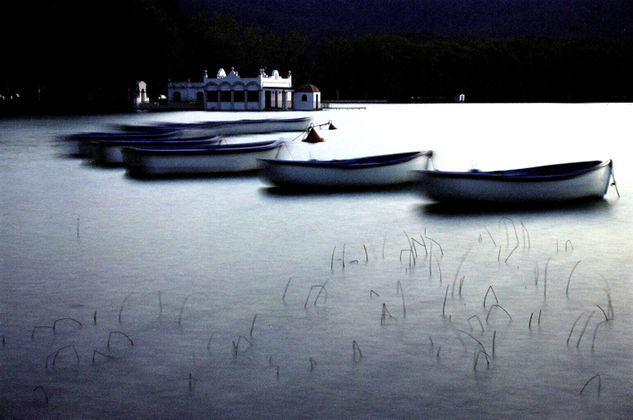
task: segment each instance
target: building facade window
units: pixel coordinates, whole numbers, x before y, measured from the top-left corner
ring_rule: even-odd
[[[207,102],[217,102],[217,92],[215,91],[207,91]]]
[[[231,92],[229,91],[221,91],[220,94],[220,102],[231,102]]]
[[[175,101],[176,103],[181,102],[181,93],[178,91],[174,92],[172,99],[174,103]]]
[[[301,101],[303,102],[307,102],[307,95],[305,94],[304,93],[301,97]]]
[[[234,91],[234,102],[244,102],[245,98],[245,96],[244,91]]]
[[[255,91],[249,90],[247,93],[247,101],[250,102],[259,102],[259,91]]]

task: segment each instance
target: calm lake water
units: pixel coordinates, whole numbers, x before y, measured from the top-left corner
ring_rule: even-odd
[[[294,141],[287,152],[294,158],[340,158],[422,149],[435,150],[434,167],[447,170],[500,169],[568,161],[612,158],[621,198],[611,186],[604,200],[570,208],[489,212],[460,211],[444,212],[409,190],[322,194],[280,194],[255,176],[147,181],[128,178],[122,168],[99,168],[85,161],[65,156],[55,137],[64,134],[108,129],[111,123],[273,117],[281,114],[203,112],[11,119],[0,120],[0,416],[23,418],[514,418],[630,418],[633,414],[633,270],[632,263],[633,165],[631,151],[633,104],[449,104],[441,105],[368,105],[366,109],[313,112],[316,124],[331,120],[339,129],[320,132],[327,142],[314,145]]]

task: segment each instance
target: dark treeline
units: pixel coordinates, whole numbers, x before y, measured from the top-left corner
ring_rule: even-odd
[[[32,112],[91,112],[129,109],[136,80],[146,80],[151,99],[165,93],[168,80],[199,80],[206,68],[212,76],[220,66],[228,70],[233,67],[246,77],[255,76],[260,68],[277,69],[283,74],[291,69],[295,84],[309,82],[319,86],[325,100],[383,100],[399,102],[444,100],[465,92],[467,101],[497,102],[586,101],[633,101],[633,41],[629,39],[601,39],[515,38],[493,39],[440,39],[427,34],[397,35],[379,34],[340,38],[314,38],[299,32],[266,32],[258,28],[241,26],[233,16],[222,14],[188,16],[180,11],[178,0],[110,0],[106,2],[26,0],[16,5],[3,5],[0,21],[2,39],[7,40],[0,72],[0,101],[3,113],[13,110]]]

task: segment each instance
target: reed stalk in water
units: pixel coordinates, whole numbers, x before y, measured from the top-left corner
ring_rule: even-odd
[[[487,365],[486,366],[487,370],[489,368],[490,362],[489,358],[486,352],[481,350],[482,349],[477,349],[474,353],[474,359],[473,370],[475,371],[477,370],[477,366],[481,355],[483,354],[485,360]]]
[[[596,374],[587,380],[580,390],[579,393],[581,396],[582,394],[589,383],[596,379],[598,380],[597,390],[598,396],[600,396],[601,390],[601,378],[600,374]]]
[[[494,308],[498,308],[502,310],[508,317],[510,320],[511,321],[513,320],[511,316],[507,310],[500,305],[499,304],[495,304],[491,306],[487,314],[486,318],[486,322],[487,324],[491,313]]]
[[[602,307],[598,304],[594,305],[599,308],[598,309],[602,312],[602,313],[605,318],[605,321],[609,321],[608,315],[607,314]]]
[[[134,346],[134,343],[132,339],[125,333],[121,331],[115,330],[116,331],[111,331],[108,336],[107,344],[107,348],[109,352],[111,349],[111,342],[112,336],[116,334],[125,337],[131,346]]]
[[[353,361],[355,362],[359,362],[362,358],[363,356],[360,348],[356,340],[353,340],[352,344],[353,352]]]
[[[578,322],[584,314],[584,312],[583,312],[576,318],[571,328],[566,341],[566,345],[569,345],[569,342],[575,327],[576,326]]]
[[[459,283],[458,292],[459,297],[463,296],[462,295],[462,289],[465,278],[465,276],[462,276]]]
[[[38,386],[36,386],[33,390],[33,392],[40,391],[42,394],[44,398],[44,404],[47,405],[49,404],[49,398],[47,393],[44,387],[40,385]]]
[[[530,235],[528,230],[522,221],[521,224],[524,246],[525,249],[525,239],[527,235],[527,248],[529,249],[531,248],[531,244]]]
[[[497,245],[495,240],[494,239],[492,235],[487,227],[485,227],[485,229],[488,235],[493,243],[494,247],[496,248]]]
[[[79,321],[73,318],[67,317],[63,318],[61,318],[54,321],[52,327],[53,332],[57,331],[56,330],[56,327],[58,322],[67,321],[71,321],[82,327],[82,323]]]
[[[490,285],[487,290],[484,297],[483,302],[483,306],[485,310],[486,306],[487,298],[490,292],[492,292],[492,294],[495,300],[495,303],[498,304],[499,302],[496,294],[492,285]]]
[[[273,363],[272,356],[270,356],[269,359],[269,367],[274,368],[276,368],[276,376],[279,377],[280,366],[276,364]]]
[[[331,272],[335,271],[334,270],[333,267],[335,251],[336,251],[336,245],[335,245],[332,252],[331,257]]]
[[[181,325],[182,317],[186,304],[191,297],[195,295],[193,293],[186,296],[182,304],[179,313],[178,322],[179,328]],[[205,293],[198,293],[200,294],[208,298],[208,295]]]
[[[580,334],[576,344],[576,348],[578,348],[582,338],[585,332],[589,322],[595,312],[593,310],[586,320],[582,330]]]
[[[289,287],[290,283],[292,279],[292,277],[290,277],[287,282],[285,287],[284,290],[282,297],[282,302],[286,303],[285,302],[285,299],[287,291]]]
[[[406,319],[406,308],[404,292],[400,281],[398,281],[397,284],[397,295],[398,293],[401,295],[403,312],[403,318]]]
[[[570,248],[573,252],[574,248],[574,247],[571,241],[572,240],[567,240],[565,243],[565,252],[567,252],[568,248],[568,244]]]
[[[257,318],[257,314],[255,314],[252,320],[252,321],[249,334],[250,337],[253,337],[253,332],[255,324],[256,318]]]
[[[238,354],[240,341],[243,339],[250,344],[248,345],[251,346],[252,346],[252,342],[247,338],[241,335],[239,335],[237,341],[232,341],[233,347],[233,354],[234,358],[236,358]]]
[[[54,352],[48,355],[45,361],[45,366],[47,370],[48,368],[48,362],[51,357],[52,357],[52,366],[55,366],[56,360],[60,352],[66,349],[72,348],[74,352],[77,362],[79,364],[80,360],[78,353],[74,344],[70,344],[62,347],[58,349]]]
[[[387,308],[386,303],[383,303],[382,306],[381,321],[381,325],[385,325],[387,317],[389,317],[389,319],[395,319]]]
[[[346,245],[344,242],[343,246],[342,255],[342,268],[344,271],[345,267],[345,255]]]
[[[312,285],[307,296],[304,305],[304,309],[307,308],[307,305],[312,292],[312,290],[316,289],[316,288],[320,289],[314,301],[315,306],[317,302],[323,291],[325,291],[325,302],[327,302],[327,290],[325,287],[325,283],[322,285]]]
[[[440,243],[432,238],[428,236],[425,237],[430,240],[432,242],[431,247],[432,249],[432,245],[433,243],[435,244],[439,247],[441,255],[442,258],[444,255],[443,249]]]
[[[53,328],[52,326],[35,326],[32,330],[31,339],[34,339],[35,334],[36,330],[43,329],[50,329],[52,332]]]
[[[210,352],[210,347],[212,339],[215,334],[215,332],[212,332],[210,336],[207,342],[207,343],[206,347],[208,352]]]
[[[99,355],[105,358],[112,360],[114,359],[114,356],[110,354],[106,354],[96,349],[94,349],[93,352],[92,360],[92,364],[94,367],[96,355]]]
[[[120,325],[122,321],[122,314],[124,307],[125,304],[132,294],[133,293],[129,293],[124,299],[121,304],[119,310],[118,321]]]
[[[449,284],[448,286],[447,284],[445,294],[443,302],[442,311],[442,317],[445,318],[445,310],[448,293],[449,288]]]
[[[569,275],[566,287],[566,295],[568,298],[569,293],[569,289],[572,276],[574,272],[577,267],[581,262],[581,260],[580,260],[576,262],[571,271]]]
[[[478,321],[481,331],[482,335],[484,333],[484,329],[483,324],[481,320],[478,315],[473,315],[467,319],[467,321],[470,327],[471,331],[473,330],[472,324],[471,323],[471,319],[475,319]]]
[[[600,326],[608,322],[608,320],[604,320],[604,321],[599,322],[596,326],[594,330],[593,335],[591,349],[592,353],[594,352],[595,344],[595,342],[598,330]]]

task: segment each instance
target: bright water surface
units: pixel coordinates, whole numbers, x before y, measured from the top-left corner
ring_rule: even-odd
[[[0,121],[0,347],[0,416],[38,418],[448,418],[630,418],[633,414],[632,223],[633,205],[632,104],[370,105],[364,110],[330,110],[313,114],[316,123],[332,120],[339,130],[320,132],[327,142],[314,145],[294,142],[289,150],[294,158],[338,158],[433,148],[435,168],[449,170],[500,169],[568,161],[612,158],[621,199],[612,186],[602,201],[564,209],[491,212],[442,212],[409,190],[303,195],[279,194],[254,177],[142,181],[126,177],[124,169],[105,169],[63,155],[55,136],[69,133],[109,129],[109,123],[275,117],[282,114],[179,113],[12,119]],[[409,237],[415,239],[417,259],[410,258]]]

